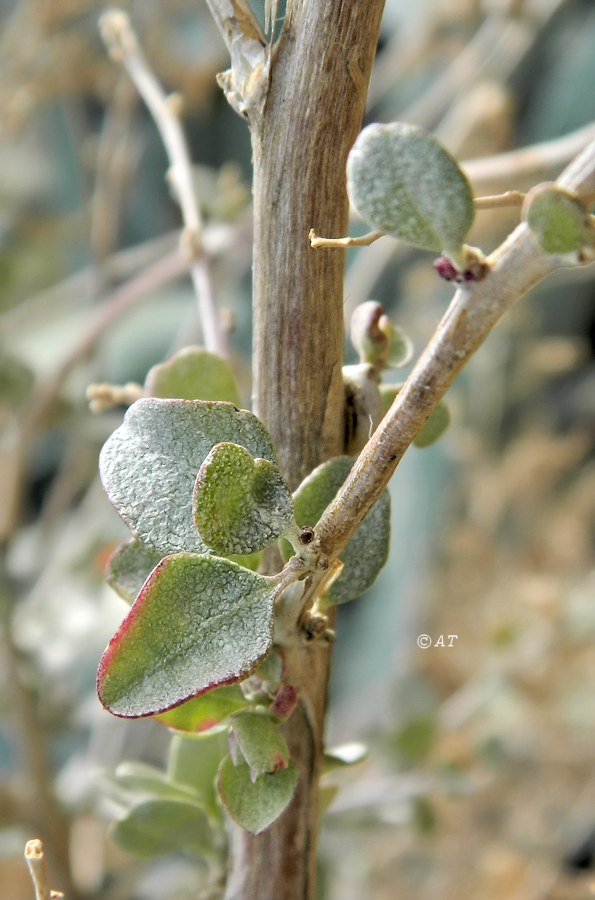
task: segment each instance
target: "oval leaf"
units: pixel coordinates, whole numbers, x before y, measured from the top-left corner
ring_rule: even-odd
[[[251,553],[262,549],[277,539],[293,521],[293,504],[290,491],[278,468],[266,459],[254,459],[248,451],[233,443],[219,443],[213,448],[200,468],[194,491],[194,508],[196,525],[205,543],[220,555]]]
[[[217,785],[220,798],[225,808],[233,820],[244,829],[254,834],[260,834],[279,817],[292,799],[298,780],[298,771],[296,765],[290,762],[287,768],[279,770],[273,774],[265,774],[252,782],[249,765],[242,763],[235,766],[229,754],[223,759],[218,774]]]
[[[194,400],[228,401],[239,407],[240,400],[233,372],[228,362],[218,356],[199,347],[189,347],[181,350],[164,363],[155,366],[149,371],[145,383],[145,396],[152,397]]]
[[[374,228],[392,235],[414,246],[433,251],[452,250],[458,251],[474,219],[474,206],[471,188],[465,176],[451,155],[428,133],[416,126],[402,123],[371,124],[361,132],[348,157],[347,170],[348,192],[352,202],[364,220]]]
[[[390,533],[390,496],[385,489],[339,557],[343,563],[343,569],[340,575],[330,586],[326,599],[335,604],[347,602],[360,596],[371,586],[388,557]],[[302,483],[294,494],[295,517],[299,526],[309,525],[314,526],[327,506],[333,499],[345,480],[355,461],[350,457],[336,457],[317,467]],[[284,547],[284,553],[289,556],[288,550]]]
[[[108,560],[106,576],[108,584],[128,603],[132,604],[150,573],[160,561],[162,557],[161,552],[138,541],[132,541],[119,545]]]
[[[100,476],[109,498],[133,533],[140,540],[166,554],[186,550],[204,552],[208,549],[196,530],[192,508],[192,493],[199,468],[214,445],[222,441],[231,441],[245,448],[255,457],[261,457],[274,462],[274,452],[270,438],[264,427],[252,413],[238,409],[229,403],[162,399],[141,399],[130,407],[121,426],[109,437],[100,454]]]
[[[523,218],[529,225],[537,241],[545,252],[551,254],[562,254],[576,252],[595,241],[595,233],[587,211],[575,195],[559,187],[553,183],[545,183],[536,186],[530,191],[525,199],[522,212]]]
[[[198,854],[213,843],[210,826],[206,813],[200,806],[194,803],[171,799],[156,799],[141,803],[133,807],[124,818],[117,822],[111,831],[112,840],[124,851],[142,857],[146,857],[182,851]]]
[[[249,711],[245,711],[234,716],[232,722],[232,729],[240,752],[250,769],[252,781],[265,774],[270,774],[287,767],[290,759],[288,746],[278,724],[268,714]]]
[[[181,553],[164,558],[150,575],[128,615],[104,652],[99,666],[97,686],[101,703],[114,714],[123,717],[142,717],[172,708],[192,697],[219,685],[237,681],[249,674],[270,649],[272,642],[273,607],[277,586],[274,580],[255,574],[227,560],[187,553]]]

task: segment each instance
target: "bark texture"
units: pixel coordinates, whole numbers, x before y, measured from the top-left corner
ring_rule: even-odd
[[[282,469],[293,488],[320,462],[343,451],[343,389],[341,373],[343,350],[343,252],[311,249],[307,238],[310,227],[323,234],[344,235],[347,229],[348,205],[345,184],[346,157],[361,125],[384,0],[289,0],[282,34],[273,59],[270,87],[262,116],[252,122],[255,226],[253,283],[254,323],[254,408],[273,436]],[[227,900],[314,900],[316,888],[316,858],[319,778],[331,648],[320,641],[284,652],[287,681],[296,687],[301,701],[287,724],[286,736],[301,773],[297,793],[286,812],[264,833],[255,837],[234,828],[231,837],[232,865],[226,893]]]

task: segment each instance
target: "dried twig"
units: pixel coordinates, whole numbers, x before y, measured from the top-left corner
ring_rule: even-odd
[[[61,892],[50,890],[48,882],[42,841],[38,839],[34,839],[27,842],[25,849],[24,855],[35,890],[36,900],[61,900],[65,895]]]
[[[206,348],[221,355],[227,355],[226,336],[218,317],[209,269],[203,243],[203,225],[194,189],[190,156],[180,121],[180,99],[178,95],[167,96],[148,65],[126,13],[120,10],[110,10],[101,17],[101,26],[103,37],[113,59],[125,67],[151,113],[162,137],[171,166],[169,173],[181,210],[185,228],[182,234],[181,249],[190,264],[190,271],[199,305],[199,310]]]

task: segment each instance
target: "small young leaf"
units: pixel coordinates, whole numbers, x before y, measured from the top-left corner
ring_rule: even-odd
[[[160,561],[162,557],[162,553],[138,541],[135,540],[119,545],[108,560],[106,577],[108,583],[127,603],[132,604],[150,573]]]
[[[161,399],[140,399],[128,409],[122,425],[109,437],[100,454],[100,474],[107,495],[135,536],[145,543],[166,554],[186,550],[204,552],[208,549],[196,530],[192,508],[192,493],[199,468],[214,445],[222,441],[231,441],[247,449],[252,456],[274,461],[274,453],[270,437],[261,423],[251,412],[236,409],[231,403]]]
[[[145,396],[152,397],[195,400],[228,401],[240,407],[240,400],[233,373],[228,363],[222,358],[199,347],[189,347],[181,350],[164,363],[155,366],[149,371],[145,383]]]
[[[234,716],[232,720],[232,729],[240,752],[249,767],[252,781],[265,774],[271,774],[281,769],[287,768],[290,759],[288,747],[278,725],[269,714],[250,711],[244,711]]]
[[[361,362],[373,364],[376,369],[402,366],[408,363],[413,353],[413,346],[411,341],[401,328],[394,326],[384,311],[380,303],[372,300],[358,305],[355,309],[351,318],[350,329],[351,342],[358,353]]]
[[[141,803],[133,807],[124,818],[117,822],[111,831],[112,840],[124,851],[142,857],[147,857],[184,851],[199,855],[204,847],[210,847],[212,840],[210,825],[206,813],[198,804],[187,801],[168,799],[156,799]]]
[[[439,439],[450,423],[450,413],[447,405],[442,400],[430,414],[424,425],[413,440],[414,445],[419,448],[424,448],[429,446]]]
[[[364,220],[374,228],[390,234],[414,246],[433,251],[459,250],[474,218],[474,206],[471,188],[465,176],[449,153],[428,133],[416,126],[402,123],[370,124],[359,135],[349,155],[347,166],[348,193],[352,202]]]
[[[249,765],[242,763],[235,766],[229,754],[223,759],[218,774],[217,785],[220,798],[225,808],[233,820],[244,829],[254,834],[259,834],[272,824],[285,809],[293,797],[298,780],[298,771],[296,765],[290,762],[287,768],[278,770],[273,774],[265,774],[252,782]]]
[[[407,334],[400,327],[393,325],[388,319],[384,327],[389,341],[389,347],[386,362],[387,368],[397,368],[407,365],[410,361],[413,355],[413,343]]]
[[[386,561],[388,555],[390,534],[390,496],[385,489],[339,557],[343,563],[343,569],[340,575],[330,586],[327,596],[328,601],[334,604],[345,603],[362,595],[372,584]],[[294,494],[295,517],[299,526],[309,525],[314,526],[323,512],[341,487],[353,465],[353,458],[344,456],[331,459],[316,468],[302,483]],[[289,557],[289,547],[283,544],[282,549],[284,556]]]
[[[201,465],[196,482],[193,501],[196,525],[205,543],[220,555],[251,553],[262,549],[276,540],[293,521],[293,504],[290,491],[278,468],[267,459],[254,459],[248,451],[233,443],[217,443]]]
[[[176,731],[193,734],[200,734],[216,727],[232,714],[246,707],[247,702],[240,688],[235,685],[224,685],[199,696],[195,697],[164,713],[159,714],[156,718],[170,728]]]
[[[196,695],[223,684],[235,682],[249,674],[270,649],[272,642],[273,607],[277,586],[274,580],[250,572],[227,560],[187,552],[165,557],[152,572],[129,613],[105,651],[99,665],[97,685],[101,703],[115,715],[135,718],[165,711]]]
[[[528,193],[523,205],[522,213],[523,219],[527,222],[540,246],[549,254],[563,254],[575,252],[586,246],[595,242],[595,232],[587,211],[576,196],[552,183],[545,183],[536,186]]]

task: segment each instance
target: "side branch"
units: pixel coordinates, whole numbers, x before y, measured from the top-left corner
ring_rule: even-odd
[[[523,222],[487,260],[488,274],[483,281],[466,284],[458,289],[433,337],[378,428],[360,455],[341,490],[322,516],[316,529],[322,551],[331,559],[339,554],[389,481],[398,464],[415,436],[461,370],[504,314],[533,286],[560,266],[572,264],[567,257],[552,256],[542,251],[535,241],[529,227]],[[558,184],[584,197],[592,196],[595,186],[595,140],[571,163],[558,180]]]
[[[167,96],[151,70],[143,54],[127,14],[120,9],[107,10],[101,18],[102,35],[112,58],[124,66],[149,110],[161,135],[170,163],[169,177],[179,203],[185,227],[180,242],[181,253],[190,265],[190,272],[198,302],[199,312],[205,345],[208,350],[223,356],[227,355],[226,338],[217,313],[211,277],[203,242],[203,223],[195,193],[192,175],[192,165],[187,145],[180,121],[180,99],[178,95]]]

